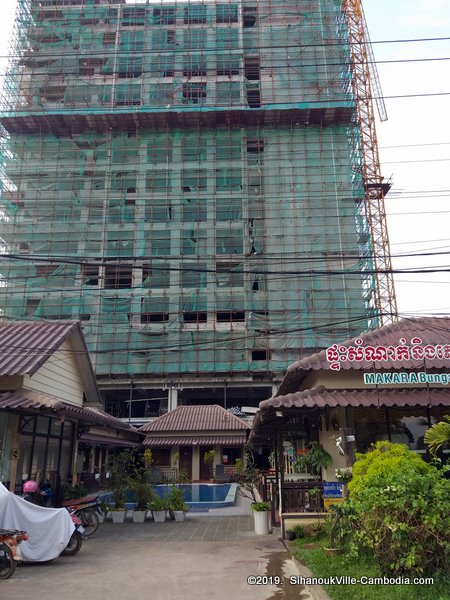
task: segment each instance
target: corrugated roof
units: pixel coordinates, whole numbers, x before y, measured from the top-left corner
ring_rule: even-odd
[[[357,346],[356,341],[359,337],[362,342],[361,347],[374,346],[398,346],[403,338],[407,346],[412,346],[411,341],[415,338],[420,338],[422,346],[431,345],[450,345],[450,317],[437,318],[403,319],[399,321],[361,335],[341,343],[336,339],[337,346]],[[351,369],[360,370],[371,369],[384,370],[404,368],[411,369],[423,367],[425,362],[427,368],[444,368],[449,366],[450,358],[435,358],[400,360],[389,359],[386,361],[348,360],[340,362],[340,369]],[[289,367],[276,395],[284,395],[296,389],[309,370],[330,370],[330,363],[327,359],[326,349],[298,361]]]
[[[429,406],[450,406],[450,390],[445,388],[415,389],[368,389],[348,390],[344,389],[334,390],[327,390],[323,385],[307,390],[271,398],[260,403],[260,410],[291,408],[313,408],[357,406],[369,407],[394,406],[398,407]]]
[[[60,416],[68,416],[87,423],[109,426],[118,429],[133,431],[137,433],[136,429],[116,418],[98,409],[92,407],[80,406],[65,402],[53,396],[24,388],[15,391],[0,393],[0,409],[20,412],[25,411],[32,411],[48,413],[54,413]]]
[[[247,437],[241,434],[242,435],[224,436],[167,436],[161,437],[147,436],[143,442],[143,445],[149,447],[191,446],[203,446],[222,445],[220,446],[242,445],[246,443]]]
[[[27,375],[33,375],[77,328],[81,330],[78,321],[49,321],[0,321],[0,376]]]
[[[155,420],[141,427],[138,431],[145,432],[182,432],[221,431],[249,430],[250,426],[241,419],[232,414],[219,405],[190,405],[186,406],[181,406],[169,412]]]

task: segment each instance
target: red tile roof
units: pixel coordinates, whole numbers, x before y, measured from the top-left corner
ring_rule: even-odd
[[[0,393],[0,410],[7,410],[20,412],[25,411],[28,413],[31,411],[42,412],[47,414],[54,413],[61,417],[65,416],[96,425],[112,426],[113,428],[134,431],[137,433],[137,430],[129,425],[97,408],[85,406],[78,406],[61,400],[55,397],[32,390],[21,388],[19,390]]]
[[[82,336],[80,325],[77,321],[0,321],[0,376],[27,375],[33,375],[49,358],[77,328]]]
[[[369,332],[343,342],[335,341],[340,346],[348,347],[356,345],[355,341],[359,338],[362,342],[361,347],[374,346],[398,346],[402,337],[405,341],[407,346],[412,346],[411,341],[415,338],[420,338],[422,345],[450,345],[450,317],[437,318],[403,319],[394,323]],[[326,349],[320,352],[299,360],[288,368],[284,378],[280,385],[277,395],[283,395],[297,390],[309,370],[330,370],[330,363],[327,359]],[[350,360],[340,362],[340,368],[360,370],[370,369],[383,370],[403,368],[410,369],[423,367],[426,362],[426,368],[444,368],[449,366],[450,359],[436,358],[397,360],[390,358],[386,361]]]
[[[247,440],[245,433],[240,435],[192,436],[166,436],[162,437],[148,436],[144,439],[143,445],[149,447],[189,446],[211,446],[215,445],[228,446],[239,446],[245,444]]]
[[[306,408],[343,407],[350,406],[354,407],[361,406],[367,407],[372,406],[376,407],[387,406],[409,407],[416,406],[450,406],[450,390],[445,388],[413,389],[409,388],[397,389],[366,389],[350,390],[342,389],[327,390],[323,385],[307,390],[271,398],[260,403],[260,410],[291,408]]]
[[[171,432],[188,432],[192,433],[206,431],[226,431],[249,430],[250,426],[238,417],[232,414],[219,405],[189,405],[185,406],[180,406],[155,420],[141,427],[139,431],[148,433]]]

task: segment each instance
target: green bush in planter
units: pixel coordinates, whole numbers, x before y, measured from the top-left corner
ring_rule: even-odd
[[[169,506],[168,504],[167,497],[161,498],[156,492],[152,491],[152,495],[151,499],[148,504],[148,506],[151,510],[158,511],[164,511],[169,510]]]
[[[136,479],[132,478],[129,483],[129,487],[134,494],[137,505],[136,506],[136,510],[146,510],[153,496],[152,495],[153,490],[151,485],[145,482],[144,480],[136,478]]]
[[[251,505],[251,509],[255,512],[259,512],[270,511],[271,507],[271,503],[269,502],[264,501],[260,501],[258,502],[253,502]]]
[[[183,489],[173,486],[170,491],[166,498],[168,504],[169,510],[178,511],[188,512],[189,508],[184,499]]]

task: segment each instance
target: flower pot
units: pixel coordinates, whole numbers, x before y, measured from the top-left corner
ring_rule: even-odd
[[[154,522],[165,522],[166,518],[166,510],[152,510],[152,511]]]
[[[111,513],[113,523],[124,523],[126,512],[125,510],[112,510]]]
[[[132,513],[132,518],[134,523],[143,523],[145,520],[146,514],[146,510],[134,510]]]
[[[254,511],[254,515],[255,533],[259,535],[269,534],[269,511]]]
[[[185,511],[180,510],[175,510],[173,511],[174,515],[174,518],[176,522],[183,522],[185,519],[186,515]]]

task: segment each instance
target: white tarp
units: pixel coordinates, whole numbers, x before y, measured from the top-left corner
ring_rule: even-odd
[[[63,508],[57,509],[36,506],[8,491],[4,485],[0,482],[0,528],[25,530],[30,538],[19,545],[23,561],[47,561],[58,557],[68,544],[75,527],[67,510]]]

